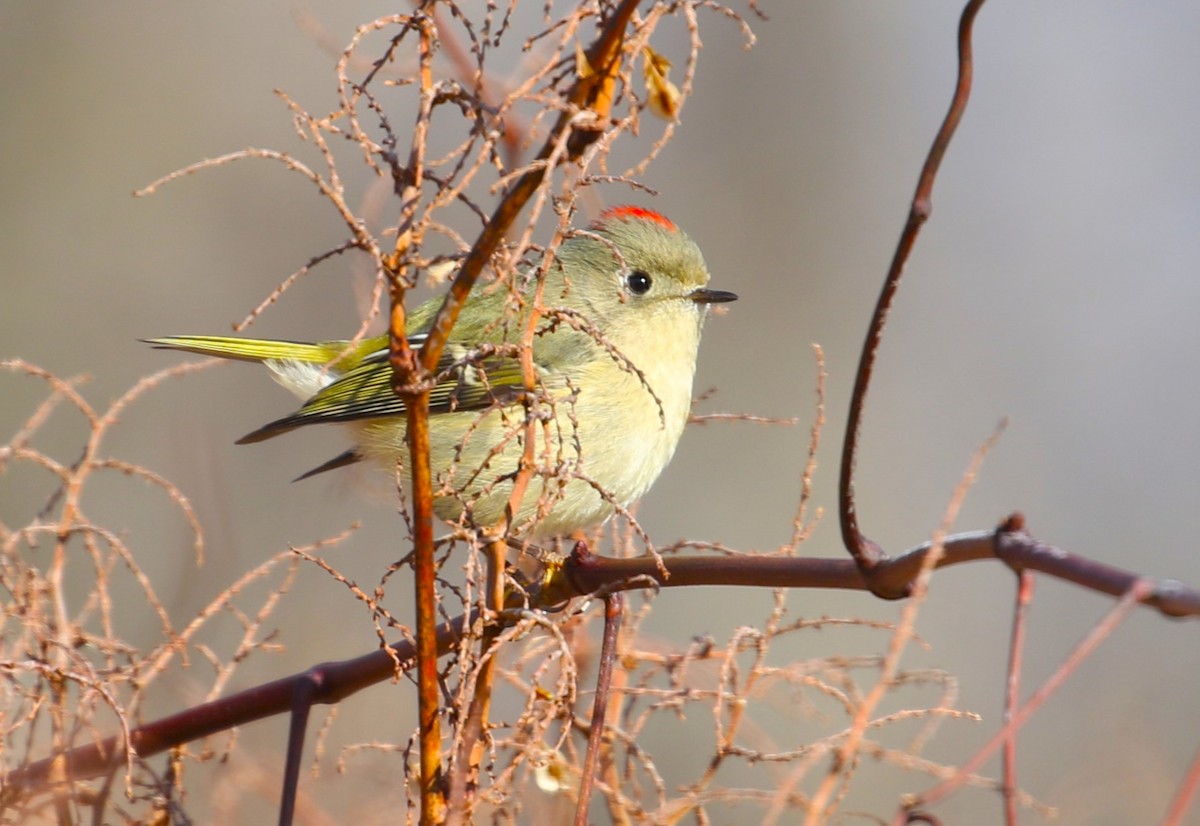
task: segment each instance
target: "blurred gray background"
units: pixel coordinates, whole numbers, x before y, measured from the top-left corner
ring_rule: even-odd
[[[1110,564],[1198,584],[1200,365],[1200,151],[1200,7],[1193,2],[993,0],[978,19],[975,96],[934,191],[934,214],[919,243],[888,329],[866,420],[858,486],[864,530],[896,552],[929,538],[974,450],[1005,415],[1011,423],[966,502],[958,528],[985,528],[1019,508],[1039,538]],[[332,63],[357,24],[397,9],[386,4],[8,2],[0,5],[0,211],[0,358],[19,356],[64,376],[88,373],[87,398],[103,406],[141,376],[178,360],[137,343],[138,336],[225,331],[287,274],[343,237],[337,216],[299,179],[264,161],[208,172],[138,200],[130,192],[177,167],[247,146],[298,149],[287,111],[270,91],[277,86],[316,112],[335,107]],[[706,408],[801,419],[794,429],[731,423],[692,429],[640,512],[654,539],[709,538],[742,549],[772,550],[788,539],[814,401],[813,341],[824,347],[831,376],[815,500],[830,511],[805,553],[840,555],[834,507],[837,454],[859,344],[923,157],[952,91],[956,2],[771,2],[752,51],[729,21],[701,14],[704,54],[678,136],[644,179],[662,195],[631,198],[666,212],[702,244],[716,285],[742,295],[706,332],[696,389],[720,388]],[[400,553],[397,518],[386,500],[366,501],[332,475],[294,486],[287,480],[341,449],[338,433],[310,431],[243,449],[233,439],[290,409],[293,401],[257,368],[235,365],[166,384],[126,412],[107,449],[173,479],[192,500],[207,531],[207,564],[194,567],[186,527],[159,492],[125,479],[98,488],[86,504],[100,522],[123,528],[179,623],[268,554],[334,534],[359,520],[363,527],[330,558],[368,588]],[[1200,741],[1200,653],[1195,626],[1139,612],[1021,734],[1020,782],[1043,801],[1063,807],[1063,822],[1126,824],[1156,819]],[[928,754],[958,762],[998,727],[1014,584],[999,564],[978,564],[940,573],[917,627],[929,650],[913,649],[907,665],[944,667],[960,678],[961,706],[983,714],[983,724],[946,723]],[[366,613],[331,579],[306,566],[273,621],[283,652],[254,658],[236,673],[234,689],[376,645]],[[252,333],[295,338],[339,337],[353,331],[360,308],[354,262],[343,257],[309,276]],[[768,592],[666,591],[647,630],[671,645],[764,622]],[[1112,600],[1039,580],[1026,663],[1031,688],[1112,604]],[[416,706],[410,686],[376,688],[343,704],[332,743],[406,737]],[[213,771],[261,785],[262,800],[236,803],[243,823],[273,810],[284,721],[248,727],[237,759]],[[669,784],[686,783],[711,749],[711,724],[704,713],[654,729],[680,756],[658,755]],[[772,651],[774,662],[883,650],[883,634],[851,629],[796,637]],[[790,615],[896,617],[899,608],[855,593],[793,592]],[[366,806],[354,784],[388,775],[337,777],[327,762],[323,779],[303,781],[321,801],[308,822],[335,822]],[[23,525],[51,490],[45,475],[27,468],[0,477],[0,521]],[[890,815],[898,791],[925,788],[927,778],[871,768],[850,807]],[[7,439],[45,392],[32,379],[0,375],[0,426]],[[152,696],[150,716],[198,700],[209,673],[202,662]],[[1000,822],[994,796],[968,791],[938,811],[950,822]],[[65,462],[76,457],[83,427],[60,410],[41,442]],[[782,749],[803,743],[803,729],[784,707],[765,721]],[[680,63],[687,34],[680,24],[665,26],[654,45]],[[193,784],[191,801],[200,813],[233,805]],[[125,631],[148,645],[156,627]]]

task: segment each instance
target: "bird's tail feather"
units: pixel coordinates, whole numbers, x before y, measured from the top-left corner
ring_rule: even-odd
[[[261,340],[221,336],[170,336],[143,340],[157,348],[181,350],[203,355],[239,360],[260,362],[270,360],[325,364],[338,357],[345,350],[346,342],[328,342],[314,343],[279,340]]]

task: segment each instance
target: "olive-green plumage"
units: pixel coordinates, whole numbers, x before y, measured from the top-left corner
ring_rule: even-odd
[[[449,522],[465,516],[479,527],[502,524],[524,446],[527,405],[537,421],[534,447],[535,475],[511,524],[536,536],[562,535],[595,525],[643,494],[670,460],[689,414],[696,354],[708,304],[734,300],[733,294],[706,289],[709,277],[698,247],[680,230],[657,213],[636,207],[617,207],[606,211],[590,229],[563,242],[545,278],[531,350],[538,392],[529,400],[520,363],[520,346],[528,328],[536,283],[517,295],[506,284],[479,284],[465,304],[438,367],[439,381],[431,392],[431,463],[436,487],[435,512]],[[156,346],[227,358],[264,362],[279,383],[306,400],[299,410],[243,437],[241,443],[259,441],[313,422],[343,422],[352,429],[355,447],[304,476],[370,458],[391,469],[406,450],[404,406],[392,391],[386,336],[357,343],[264,341],[214,336],[173,336],[148,341]],[[419,346],[441,305],[439,299],[422,305],[408,317],[412,345]]]

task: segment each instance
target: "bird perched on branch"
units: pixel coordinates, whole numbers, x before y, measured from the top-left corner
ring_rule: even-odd
[[[598,524],[645,493],[671,459],[688,418],[698,346],[709,305],[736,300],[735,294],[708,288],[709,276],[699,248],[685,233],[659,213],[632,205],[607,209],[587,232],[575,233],[561,244],[536,296],[537,280],[518,287],[499,282],[477,284],[465,304],[437,367],[430,398],[430,451],[437,516],[450,522],[464,517],[478,527],[503,524],[528,437],[532,436],[532,471],[525,494],[511,519],[511,528],[536,537],[560,536]],[[336,422],[348,425],[355,446],[300,478],[370,458],[392,469],[407,462],[405,406],[393,391],[386,335],[352,344],[344,341],[309,343],[214,336],[171,336],[147,341],[158,347],[265,364],[278,382],[305,401],[299,409],[246,435],[238,443],[258,442],[308,424]],[[433,299],[412,312],[407,320],[410,346],[420,348],[442,302]],[[532,376],[521,367],[525,341],[531,349]]]

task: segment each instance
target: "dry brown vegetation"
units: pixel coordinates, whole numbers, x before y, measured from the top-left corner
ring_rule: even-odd
[[[907,647],[920,644],[915,622],[934,567],[1000,557],[1021,576],[1010,676],[1019,678],[1023,620],[1034,570],[1124,598],[1075,654],[1083,658],[1139,602],[1175,615],[1196,615],[1196,593],[1098,566],[1036,542],[1015,515],[993,530],[953,535],[950,527],[990,443],[979,450],[931,543],[889,559],[842,513],[850,560],[804,560],[802,547],[822,514],[809,501],[824,415],[824,387],[819,388],[803,485],[788,543],[764,555],[701,542],[655,543],[629,511],[589,538],[592,557],[582,548],[522,549],[519,572],[502,577],[504,553],[462,525],[436,544],[422,536],[422,504],[404,504],[400,559],[366,584],[341,571],[334,549],[346,533],[279,551],[252,570],[233,575],[227,588],[195,614],[180,617],[157,593],[149,560],[158,549],[128,543],[120,506],[87,496],[98,475],[125,476],[122,496],[158,498],[190,530],[197,561],[205,555],[204,527],[185,492],[153,470],[113,453],[109,436],[129,407],[209,363],[186,363],[146,377],[106,408],[89,399],[83,383],[10,358],[3,381],[34,383],[41,393],[0,449],[0,474],[45,491],[44,501],[19,524],[0,525],[0,582],[4,586],[2,792],[5,822],[190,822],[195,801],[209,818],[237,816],[248,799],[290,798],[301,822],[426,822],[566,822],[577,809],[597,823],[826,822],[840,818],[854,783],[877,761],[930,793],[896,801],[897,820],[931,818],[913,812],[966,784],[998,790],[1007,818],[1049,808],[1019,790],[1011,766],[1016,730],[1042,702],[1009,706],[1013,719],[979,755],[1009,750],[1000,776],[986,775],[977,761],[954,766],[929,755],[942,724],[979,717],[958,706],[956,677],[940,669],[904,666]],[[216,166],[266,161],[308,181],[342,222],[345,239],[282,280],[238,325],[247,329],[316,268],[349,253],[366,255],[375,270],[358,338],[386,324],[401,331],[405,293],[423,282],[461,294],[486,267],[501,277],[544,267],[579,218],[642,187],[638,178],[668,146],[692,91],[706,26],[736,26],[751,45],[757,9],[697,1],[548,6],[539,31],[516,31],[507,8],[437,3],[363,24],[336,61],[337,100],[330,110],[315,110],[280,93],[296,124],[298,150],[247,149],[201,162],[149,184],[141,195]],[[421,634],[392,611],[410,601],[413,576],[437,587],[422,625],[450,624],[420,679],[440,726],[402,734],[387,726],[375,740],[325,749],[337,715],[320,725],[313,765],[359,775],[364,789],[350,813],[302,794],[300,738],[292,740],[287,780],[243,757],[238,781],[194,780],[196,766],[237,756],[238,740],[214,733],[262,716],[292,712],[302,734],[310,704],[332,702],[393,676],[407,704]],[[355,621],[372,623],[382,649],[342,665],[318,668],[268,691],[229,692],[236,669],[277,643],[272,617],[298,575],[316,570],[342,584]],[[657,588],[702,584],[774,586],[772,605],[724,639],[664,640],[644,628],[658,602]],[[796,616],[786,586],[858,588],[908,599],[894,621]],[[864,653],[835,653],[778,664],[769,654],[779,640],[849,626],[871,639]],[[146,711],[149,697],[197,661],[208,664],[200,706],[167,717]],[[703,753],[682,756],[648,733],[663,720],[704,721]],[[79,454],[57,455],[40,446],[50,421],[67,420],[82,433]],[[397,388],[411,394],[427,353],[396,349]],[[671,65],[653,47],[664,26],[686,30],[691,48]],[[929,187],[919,193],[894,269],[896,280],[928,205]],[[625,148],[631,135],[654,136],[640,157]],[[217,626],[238,628],[235,644],[214,644]],[[1179,823],[1190,800],[1186,780],[1174,799]],[[752,707],[787,721],[775,728],[747,714]],[[1068,658],[1046,689],[1078,667]],[[413,571],[424,552],[437,570]],[[851,451],[842,484],[850,497]]]

